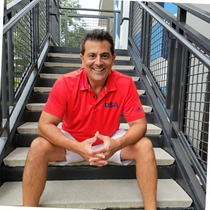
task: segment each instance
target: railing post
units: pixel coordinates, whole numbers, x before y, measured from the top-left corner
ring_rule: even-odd
[[[68,25],[67,20],[68,22],[68,17],[66,13],[65,16],[65,45],[67,48],[68,44]]]
[[[140,57],[141,59],[143,64],[145,64],[149,67],[148,55],[149,51],[149,42],[151,39],[151,33],[149,33],[150,29],[149,30],[151,18],[151,16],[143,9],[142,8],[143,12],[142,19],[143,17],[142,24],[141,32],[142,34],[141,42]]]
[[[170,98],[167,98],[167,108],[169,108],[170,108],[170,119],[172,124],[176,126],[177,129],[178,127],[178,120],[180,116],[179,111],[179,105],[181,92],[182,88],[179,88],[184,84],[180,81],[181,79],[181,75],[184,70],[184,61],[187,59],[185,51],[186,53],[185,49],[181,43],[177,40],[174,42],[172,42],[172,47],[174,47],[174,53],[172,49],[171,48],[172,52],[170,53],[174,54],[173,66],[172,70],[172,75],[168,75],[171,80],[172,78],[171,85],[170,84],[169,87],[170,94]],[[179,7],[177,15],[177,22],[186,22],[186,11],[182,11]],[[172,136],[174,132],[171,133],[171,138],[176,138],[176,136]],[[180,32],[179,30],[181,29],[177,28],[175,29]],[[171,63],[169,67],[172,67]],[[171,74],[170,71],[169,69],[169,74]],[[170,103],[170,107],[169,107],[169,103]]]
[[[37,64],[38,55],[39,49],[38,50],[39,44],[39,4],[38,4],[33,8],[32,13],[32,23],[34,27],[31,27],[32,32],[33,36],[32,41],[33,42],[32,47],[32,59],[35,64]]]
[[[8,86],[9,94],[8,98],[9,102],[9,113],[12,109],[14,105],[14,73],[14,52],[13,54],[14,50],[12,49],[14,49],[12,41],[13,39],[13,31],[12,29],[8,31],[7,36],[7,48],[8,64],[7,62],[8,70],[8,82],[9,80]],[[9,21],[11,18],[11,13],[7,15],[7,20]]]
[[[174,51],[176,42],[174,37],[171,37],[173,36],[169,34],[169,53],[168,58],[167,75],[167,81],[166,88],[167,86],[166,92],[166,96],[165,105],[166,111],[170,112],[170,107],[172,102],[170,101],[172,100],[171,96],[172,88],[171,83],[172,85],[173,71],[173,65]],[[169,116],[169,113],[168,114]]]

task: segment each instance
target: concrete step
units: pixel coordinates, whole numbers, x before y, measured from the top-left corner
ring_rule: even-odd
[[[70,58],[76,59],[80,59],[80,55],[79,54],[75,54],[61,53],[48,53],[48,57],[52,57],[63,58],[68,58],[72,59]],[[117,55],[115,60],[130,61],[131,57],[130,59],[130,56],[121,56]]]
[[[38,122],[27,122],[23,124],[17,128],[19,134],[38,134]],[[163,130],[159,127],[155,125],[148,123],[147,126],[147,135],[160,135],[162,131]],[[120,123],[120,128],[123,129],[127,130],[129,127],[128,123]],[[58,126],[58,128],[62,129],[61,128],[61,126],[62,124],[61,122]]]
[[[48,73],[50,74],[46,73],[40,73],[39,77],[40,75],[40,78],[49,79],[57,79],[63,74],[52,74]],[[132,77],[133,82],[134,81],[138,81],[139,79],[139,77],[135,76],[136,77]]]
[[[25,166],[25,163],[26,159],[29,149],[28,147],[19,147],[14,150],[6,157],[3,159],[5,165],[9,167],[21,167]],[[167,165],[172,165],[174,162],[174,158],[161,148],[154,148],[154,149],[156,160],[157,165],[162,165],[160,166]],[[70,166],[77,165],[81,166],[85,165],[89,165],[89,162],[85,161],[80,161],[82,162],[72,163],[68,165]],[[51,162],[50,164],[49,162],[49,166],[57,166],[59,165],[55,162]],[[133,160],[130,165],[134,165],[135,163]],[[115,164],[110,162],[109,164],[112,165],[117,165]]]
[[[34,87],[34,92],[39,93],[49,93],[51,91],[52,87]],[[138,90],[136,91],[140,94],[138,95],[144,95],[145,94],[145,90]]]
[[[47,67],[63,67],[76,68],[80,68],[82,67],[81,63],[67,63],[61,62],[63,63],[57,62],[44,62],[44,65]],[[113,69],[118,70],[134,70],[134,66],[132,65],[115,65],[111,68]]]
[[[136,208],[143,208],[143,199],[135,179],[130,179],[126,180],[81,180],[59,181],[47,181],[45,189],[40,200],[40,207],[74,208],[91,209],[105,209],[109,208],[113,209],[120,208],[129,208],[127,209]],[[157,196],[157,206],[160,208],[174,208],[176,209],[185,207],[186,208],[191,206],[192,200],[182,188],[172,179],[158,179]],[[5,206],[22,206],[22,182],[7,182],[2,185],[0,189],[0,205]]]
[[[45,105],[45,103],[30,103],[26,105],[26,106],[29,111],[42,111],[42,110]],[[143,108],[145,112],[146,113],[150,113],[152,111],[152,107],[148,106],[144,106],[143,104]]]

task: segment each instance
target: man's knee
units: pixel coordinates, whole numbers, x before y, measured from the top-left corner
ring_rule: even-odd
[[[32,141],[29,151],[27,158],[27,160],[34,161],[32,160],[39,159],[45,160],[47,159],[47,155],[50,149],[50,145],[51,146],[49,142],[43,138],[42,137],[38,137]]]
[[[143,138],[139,140],[139,141],[134,144],[134,149],[136,157],[136,158],[141,157],[141,158],[143,157],[147,158],[146,157],[154,158],[154,153],[153,146],[151,140],[146,137],[143,137]]]

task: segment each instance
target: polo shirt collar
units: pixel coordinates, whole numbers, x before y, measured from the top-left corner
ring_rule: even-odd
[[[115,81],[115,77],[113,75],[113,70],[111,70],[108,76],[108,78],[105,85],[105,90],[108,92],[115,91],[116,89]],[[84,68],[81,69],[82,71],[80,86],[80,90],[87,90],[91,89],[90,85],[89,85],[86,72]]]

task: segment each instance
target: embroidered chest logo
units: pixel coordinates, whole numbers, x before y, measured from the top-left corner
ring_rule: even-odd
[[[108,102],[110,103],[105,103],[105,108],[113,108],[117,107],[118,109],[118,103],[116,102]]]

